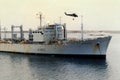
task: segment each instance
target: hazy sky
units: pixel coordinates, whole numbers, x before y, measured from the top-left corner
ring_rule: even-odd
[[[16,25],[24,25],[24,29],[35,28],[39,25],[39,20],[36,15],[38,12],[42,12],[43,16],[43,24],[48,23],[60,22],[60,16],[61,18],[62,23],[67,23],[67,29],[75,30],[79,30],[80,28],[80,22],[81,20],[79,16],[79,18],[75,18],[75,20],[74,20],[70,17],[65,16],[64,13],[65,12],[78,14],[78,16],[83,15],[84,17],[84,29],[87,30],[120,30],[120,0],[0,0],[0,18],[2,26],[3,27],[7,27],[5,28],[10,29],[11,24]]]

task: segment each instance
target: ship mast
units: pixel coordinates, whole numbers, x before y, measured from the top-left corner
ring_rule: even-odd
[[[39,27],[41,30],[42,26],[42,13],[40,12],[37,14],[35,15],[39,15],[38,16],[40,20],[40,27]]]
[[[83,42],[83,15],[81,15],[81,39]]]
[[[6,27],[4,27],[4,39],[6,39]]]
[[[0,41],[1,39],[1,20],[0,22]]]

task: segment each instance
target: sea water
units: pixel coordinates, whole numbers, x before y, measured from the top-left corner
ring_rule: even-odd
[[[106,59],[95,59],[87,58],[73,57],[69,57],[49,55],[34,55],[16,54],[0,52],[0,80],[120,80],[120,34],[111,34],[112,36],[112,38],[108,48],[107,53]]]

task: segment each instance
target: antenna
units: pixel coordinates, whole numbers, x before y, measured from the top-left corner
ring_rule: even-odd
[[[42,28],[42,13],[40,12],[37,14],[35,14],[39,16],[40,22],[40,28]]]

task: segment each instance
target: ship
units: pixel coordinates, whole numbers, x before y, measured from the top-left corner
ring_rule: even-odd
[[[67,37],[68,33],[66,28],[66,24],[64,22],[63,24],[59,23],[49,24],[42,26],[41,25],[41,20],[42,16],[41,14],[39,15],[40,19],[40,27],[35,30],[30,29],[28,32],[28,39],[27,41],[24,37],[24,33],[22,27],[24,26],[18,26],[12,25],[11,28],[11,38],[9,39],[5,39],[0,41],[0,51],[3,52],[15,53],[26,54],[39,54],[60,55],[78,55],[83,56],[81,55],[88,56],[101,56],[105,57],[106,55],[107,49],[112,36],[108,35],[100,35],[97,37],[92,38],[88,38],[84,39],[83,36],[83,30],[81,32],[81,37],[80,39],[70,38]],[[21,37],[17,38],[17,34],[15,33],[14,28],[20,28],[20,36]],[[83,29],[83,23],[81,21],[81,29]]]

